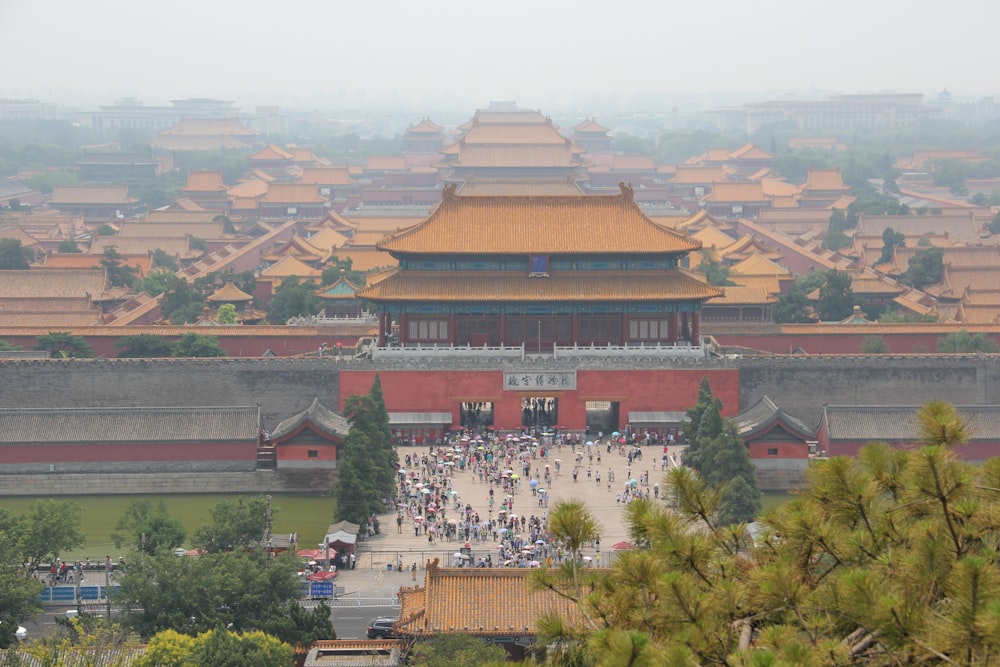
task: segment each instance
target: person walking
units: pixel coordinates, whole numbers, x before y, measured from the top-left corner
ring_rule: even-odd
[[[411,567],[411,579],[412,581],[416,581],[417,575],[417,567],[416,563],[413,563]]]

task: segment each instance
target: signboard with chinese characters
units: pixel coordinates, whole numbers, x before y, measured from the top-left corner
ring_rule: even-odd
[[[576,371],[524,371],[520,372],[504,372],[503,390],[526,391],[540,391],[544,390],[561,391],[576,389]]]

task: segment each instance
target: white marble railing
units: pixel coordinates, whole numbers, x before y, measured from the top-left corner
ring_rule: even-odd
[[[378,322],[377,316],[373,315],[363,315],[359,317],[334,317],[330,318],[319,315],[292,317],[285,323],[290,326],[327,326],[353,324],[360,325],[376,326]]]
[[[372,356],[376,359],[396,359],[420,357],[437,358],[473,358],[477,357],[488,358],[514,358],[523,359],[525,354],[524,346],[484,346],[424,345],[416,345],[381,347],[372,346]]]
[[[706,357],[706,349],[703,345],[673,344],[653,344],[635,343],[626,345],[603,345],[577,346],[555,346],[553,353],[554,358],[605,357],[633,357],[638,356],[675,357]]]
[[[625,345],[555,346],[554,350],[539,353],[534,351],[526,352],[524,345],[516,346],[493,346],[415,345],[380,347],[371,346],[372,357],[378,359],[398,359],[424,357],[429,358],[518,358],[532,357],[571,358],[646,357],[679,358],[699,358],[707,355],[706,346],[700,345],[676,344],[640,344]]]

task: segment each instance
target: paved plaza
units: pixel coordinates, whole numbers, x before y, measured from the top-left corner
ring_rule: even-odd
[[[585,501],[601,527],[599,544],[589,545],[585,551],[599,562],[598,551],[607,559],[614,544],[628,539],[626,527],[621,520],[625,502],[623,493],[628,483],[634,489],[654,495],[663,485],[663,444],[640,447],[641,456],[629,463],[628,452],[635,451],[631,446],[613,445],[609,454],[607,442],[587,446],[553,446],[543,458],[537,454],[528,459],[531,471],[527,479],[522,473],[511,495],[512,508],[508,512],[522,516],[541,516],[559,500],[576,499]],[[391,511],[379,516],[380,534],[362,541],[358,549],[357,569],[377,570],[379,581],[364,580],[368,587],[380,588],[379,583],[385,581],[385,590],[414,579],[422,582],[422,569],[428,559],[439,558],[443,565],[452,565],[453,556],[465,545],[465,540],[437,538],[430,542],[426,531],[409,516],[404,516],[401,525],[397,525],[397,512]],[[484,519],[498,516],[501,500],[508,493],[494,484],[494,507],[490,509],[490,484],[481,480],[471,469],[454,465],[442,467],[438,479],[454,491],[445,513],[445,521],[460,517],[459,509],[468,505]],[[412,460],[431,454],[429,447],[400,447],[398,451],[401,464],[409,454]],[[484,541],[470,542],[474,555],[491,554],[496,550],[496,542],[490,536]],[[672,445],[667,456],[667,465],[677,465],[683,448]],[[546,494],[534,493],[530,484],[537,472],[537,488],[545,488]],[[514,462],[511,469],[523,472],[522,465]],[[549,465],[550,479],[545,481],[545,465]],[[358,579],[346,572],[343,581]]]

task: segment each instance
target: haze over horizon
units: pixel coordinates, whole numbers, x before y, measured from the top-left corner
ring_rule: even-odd
[[[934,94],[946,88],[958,99],[997,94],[997,84],[987,76],[1000,62],[991,34],[1000,21],[1000,4],[994,0],[966,0],[947,12],[930,2],[844,0],[835,6],[818,2],[717,0],[711,9],[646,0],[612,6],[592,0],[537,2],[511,0],[502,6],[444,0],[419,3],[396,0],[368,3],[303,1],[288,3],[177,0],[162,6],[118,0],[8,0],[0,6],[0,61],[8,65],[0,85],[0,97],[32,97],[54,103],[93,106],[131,95],[150,105],[190,97],[229,99],[245,110],[268,102],[296,108],[326,108],[337,103],[385,108],[486,106],[490,100],[513,100],[523,107],[563,107],[604,100],[710,99],[736,103],[767,97],[889,91]]]

